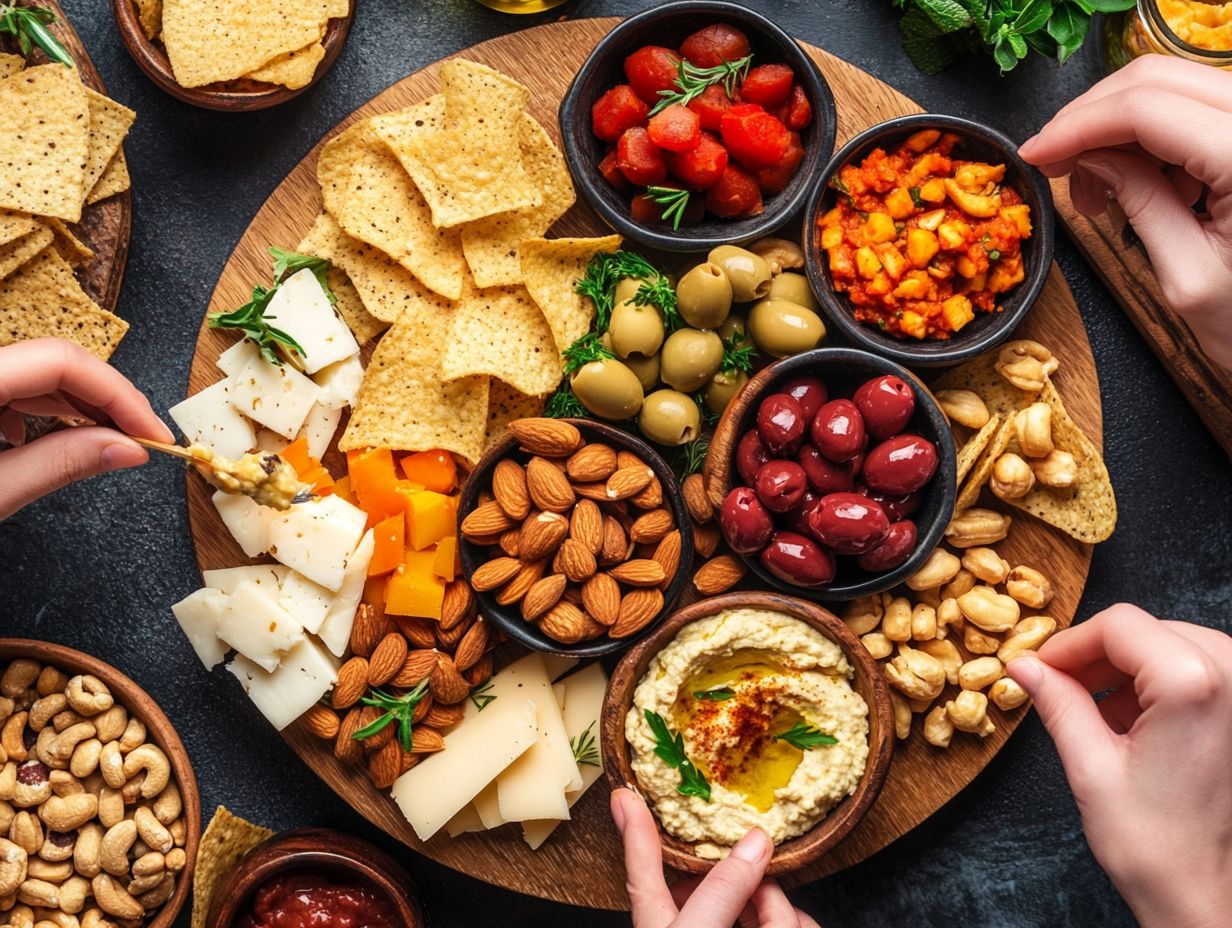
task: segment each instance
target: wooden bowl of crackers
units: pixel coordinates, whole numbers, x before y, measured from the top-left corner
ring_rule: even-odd
[[[324,0],[315,12],[299,11],[264,0],[244,0],[246,25],[228,19],[213,0],[189,0],[173,5],[168,16],[161,0],[113,0],[114,13],[121,38],[134,61],[157,86],[179,100],[200,107],[229,113],[266,109],[289,101],[313,85],[328,71],[344,46],[355,14],[355,0]]]

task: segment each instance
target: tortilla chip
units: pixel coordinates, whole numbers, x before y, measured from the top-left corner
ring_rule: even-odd
[[[245,856],[275,833],[271,830],[248,822],[231,814],[224,806],[218,806],[213,817],[200,839],[193,880],[192,928],[204,928],[216,887],[227,873]]]
[[[93,258],[95,253],[70,230],[68,226],[60,220],[48,217],[44,220],[44,224],[52,231],[54,237],[53,245],[62,257],[73,267],[80,266]]]
[[[39,225],[39,221],[23,213],[8,211],[0,211],[0,246],[7,244],[36,230]]]
[[[520,275],[529,294],[541,310],[551,329],[557,350],[561,352],[588,331],[595,313],[593,302],[576,291],[576,283],[584,277],[587,265],[596,252],[617,252],[623,239],[618,234],[601,238],[534,239],[523,242],[520,249]]]
[[[6,78],[19,71],[23,70],[25,66],[25,59],[20,55],[4,53],[0,53],[0,79]]]
[[[1056,448],[1070,453],[1075,459],[1077,478],[1073,488],[1066,490],[1051,488],[1038,484],[1023,497],[1004,501],[1065,532],[1080,541],[1093,544],[1106,540],[1114,531],[1117,519],[1117,509],[1114,491],[1105,463],[1100,452],[1070,417],[1052,381],[1047,380],[1038,400],[1045,403],[1052,409],[1052,437]]]
[[[249,79],[274,84],[279,84],[293,90],[303,88],[311,83],[318,67],[325,54],[325,49],[319,40],[304,47],[279,56],[246,75]]]
[[[100,307],[82,290],[69,266],[53,248],[47,248],[0,283],[0,346],[40,337],[58,337],[72,341],[104,360],[110,357],[129,327],[125,321]]]
[[[416,451],[440,448],[454,452],[472,464],[482,455],[489,400],[489,380],[484,375],[447,380],[441,376],[440,347],[450,339],[452,309],[426,301],[410,306],[403,317],[381,338],[366,371],[360,394],[338,449],[343,451],[373,447]]]
[[[562,379],[563,364],[547,321],[524,287],[476,290],[467,294],[454,308],[452,329],[448,338],[443,341],[442,373],[448,380],[482,374],[498,378],[528,396],[551,392]]]
[[[84,180],[89,144],[89,105],[86,91],[72,70],[58,63],[28,68],[0,81],[0,207],[78,222],[87,187]]]
[[[324,147],[318,162],[318,175],[325,207],[347,234],[376,247],[414,274],[426,287],[453,300],[460,299],[466,267],[457,230],[438,230],[432,225],[430,209],[404,169],[368,120],[348,128]]]
[[[499,379],[490,379],[489,399],[486,434],[484,441],[484,451],[504,434],[510,422],[522,418],[536,417],[541,414],[547,400],[547,396],[527,396]]]
[[[342,269],[331,266],[327,272],[327,282],[335,297],[335,308],[351,330],[357,342],[361,347],[388,328],[388,324],[377,319],[368,312],[354,287]]]
[[[950,389],[963,389],[973,391],[983,399],[990,413],[1004,416],[1023,408],[1036,400],[1035,395],[1014,387],[994,369],[997,358],[996,352],[989,352],[947,372],[929,385],[933,392]]]
[[[6,278],[36,256],[54,240],[54,234],[51,229],[41,223],[36,223],[35,230],[0,247],[0,280]]]
[[[959,513],[973,505],[977,500],[984,485],[988,482],[998,457],[1004,453],[1014,435],[1014,416],[1003,418],[992,434],[974,466],[970,469],[970,475],[958,495],[954,509],[955,514]]]
[[[976,433],[969,438],[958,451],[956,455],[956,484],[961,487],[964,479],[976,462],[1001,424],[1001,416],[991,415],[988,422]]]
[[[90,205],[106,198],[128,190],[132,184],[122,146],[115,154],[87,197],[86,204]]]
[[[134,111],[89,88],[86,88],[90,118],[89,133],[89,146],[83,184],[86,191],[91,191],[118,151],[136,116]]]
[[[523,114],[520,130],[520,148],[524,165],[543,197],[543,205],[515,210],[478,220],[462,227],[462,246],[477,286],[515,285],[522,280],[518,260],[520,244],[525,240],[542,236],[575,202],[576,194],[563,156],[543,126],[528,114]]]
[[[151,40],[158,38],[162,30],[162,0],[136,0],[139,20],[143,31],[147,38]]]

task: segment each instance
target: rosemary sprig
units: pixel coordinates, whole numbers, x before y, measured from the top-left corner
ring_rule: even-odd
[[[695,691],[693,694],[694,698],[703,701],[724,701],[732,698],[736,695],[734,690],[731,687],[721,686],[705,690]]]
[[[327,274],[331,264],[323,258],[285,250],[272,245],[268,251],[274,259],[273,272],[275,284],[280,284],[293,273],[306,268],[311,270],[332,305],[337,299],[328,285]]]
[[[787,731],[775,736],[775,740],[782,740],[802,750],[809,750],[820,746],[831,745],[838,743],[838,739],[828,734],[823,733],[813,727],[801,722],[795,725]]]
[[[702,436],[693,441],[679,447],[673,456],[672,463],[673,470],[682,479],[694,473],[700,472],[704,465],[710,442]]]
[[[649,280],[665,279],[656,268],[640,255],[626,251],[599,253],[593,256],[582,279],[575,286],[576,292],[591,299],[596,309],[595,330],[601,333],[607,330],[614,304],[614,296],[617,283],[623,278],[637,278]],[[674,292],[672,306],[674,311]]]
[[[601,335],[597,332],[592,331],[578,338],[561,353],[565,362],[564,367],[564,374],[568,376],[576,372],[589,363],[593,361],[615,358],[615,355],[602,344]]]
[[[575,761],[579,766],[586,765],[600,767],[600,763],[597,743],[592,730],[596,722],[592,721],[590,725],[579,735],[569,740]]]
[[[748,374],[752,373],[755,348],[744,333],[738,331],[733,333],[732,339],[724,339],[724,351],[720,364],[720,372],[728,374],[738,371]]]
[[[568,384],[562,384],[550,398],[544,408],[543,415],[550,418],[584,418],[588,412],[578,399]]]
[[[711,794],[710,785],[706,778],[687,757],[685,753],[683,738],[680,733],[673,734],[662,717],[648,708],[644,713],[655,739],[655,754],[669,766],[681,773],[681,782],[676,789],[681,795],[696,796],[709,803]]]
[[[494,687],[490,681],[487,683],[479,686],[473,687],[467,696],[476,707],[478,711],[482,712],[497,696],[489,692]]]
[[[657,186],[648,186],[645,193],[654,203],[666,207],[661,215],[663,221],[672,223],[673,230],[678,232],[681,221],[690,201],[691,192],[685,189]]]
[[[211,328],[237,329],[257,345],[264,359],[273,365],[282,365],[283,359],[278,346],[297,352],[301,358],[306,353],[295,339],[284,331],[273,326],[268,322],[275,316],[266,316],[265,312],[278,286],[268,289],[258,286],[253,288],[251,301],[228,313],[213,313],[208,318]]]
[[[427,692],[429,680],[425,679],[413,690],[400,696],[391,695],[377,688],[372,689],[369,695],[360,700],[361,704],[385,710],[381,716],[371,723],[355,732],[352,736],[353,740],[362,741],[377,734],[391,724],[397,724],[397,736],[404,751],[410,753],[412,749],[412,718],[416,707]]]
[[[712,85],[722,83],[729,97],[734,98],[737,86],[747,75],[751,64],[752,56],[748,55],[734,61],[722,63],[711,68],[700,68],[683,59],[679,63],[675,90],[662,90],[658,92],[662,98],[650,111],[651,116],[674,104],[687,105]]]
[[[0,33],[8,34],[15,37],[22,55],[28,58],[34,46],[40,48],[51,60],[69,67],[74,65],[73,60],[62,44],[46,27],[57,21],[56,15],[49,9],[42,7],[25,7],[14,4],[0,4]]]

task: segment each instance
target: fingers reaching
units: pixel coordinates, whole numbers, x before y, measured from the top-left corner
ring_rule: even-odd
[[[649,810],[640,796],[628,789],[613,790],[610,801],[612,815],[622,837],[626,870],[626,884],[636,928],[664,928],[672,924],[677,914],[677,908],[664,878],[661,849],[657,827]],[[734,914],[727,924],[735,922]]]
[[[798,913],[778,883],[773,880],[766,880],[758,888],[752,898],[752,904],[757,916],[756,928],[800,928],[801,921]]]
[[[729,925],[735,923],[759,887],[773,851],[772,843],[764,831],[754,828],[734,846],[729,856],[718,863],[704,879],[681,910],[679,918],[674,924],[674,928],[712,928],[717,925]]]
[[[32,501],[72,482],[110,471],[145,463],[148,455],[140,446],[110,429],[94,427],[80,427],[52,433],[37,440],[0,453],[0,520],[5,519]]]

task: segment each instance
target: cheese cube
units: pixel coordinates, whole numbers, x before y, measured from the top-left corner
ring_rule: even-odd
[[[241,583],[251,582],[270,592],[271,596],[277,597],[277,592],[289,572],[288,568],[280,565],[264,564],[259,565],[209,570],[203,571],[203,582],[206,587],[218,590],[227,595],[232,594]]]
[[[370,528],[364,535],[355,551],[348,560],[342,583],[319,630],[319,636],[324,644],[335,655],[341,658],[349,641],[356,611],[362,597],[367,577],[367,570],[375,548],[375,534]]]
[[[217,367],[230,377],[236,374],[251,361],[260,356],[260,350],[255,343],[246,337],[243,337],[220,355],[216,363]]]
[[[322,388],[318,403],[329,408],[342,408],[355,405],[363,381],[364,369],[360,358],[358,354],[334,363],[316,372],[312,379]]]
[[[218,638],[267,671],[272,672],[278,668],[282,655],[304,639],[304,633],[301,624],[277,603],[276,592],[268,592],[254,583],[246,582],[240,584],[228,598],[218,625]]]
[[[358,354],[359,348],[349,328],[337,314],[313,272],[304,268],[282,281],[266,309],[265,316],[297,342],[303,350],[302,365],[305,372],[311,374],[333,363]]]
[[[358,546],[366,527],[367,514],[334,494],[292,506],[289,510],[271,515],[268,534],[270,554],[280,562],[331,591],[338,591],[342,584],[347,561]]]
[[[238,494],[229,494],[220,490],[213,493],[212,500],[223,522],[246,556],[251,558],[265,554],[268,549],[267,527],[268,521],[266,515],[269,510],[259,505],[250,497]]]
[[[279,605],[296,618],[308,633],[317,634],[336,599],[336,594],[315,583],[295,571],[289,571],[282,583],[277,599]]]
[[[288,364],[274,365],[258,357],[248,362],[230,381],[228,400],[242,414],[288,439],[294,439],[304,424],[306,418],[320,393],[320,388],[307,377]]]
[[[168,409],[170,416],[190,443],[200,444],[210,448],[219,455],[230,458],[239,458],[255,446],[255,436],[252,424],[230,402],[232,383],[231,379],[224,379],[204,389]]]
[[[216,636],[228,596],[215,589],[201,588],[170,607],[172,612],[197,655],[208,670],[224,660],[226,649]]]
[[[285,655],[276,671],[269,673],[243,656],[238,656],[226,667],[239,681],[253,702],[272,725],[279,730],[284,729],[315,704],[336,683],[338,664],[322,648],[310,639],[305,639]]]
[[[309,456],[320,460],[328,450],[341,418],[342,409],[325,407],[318,402],[309,412],[299,435],[306,438]]]

